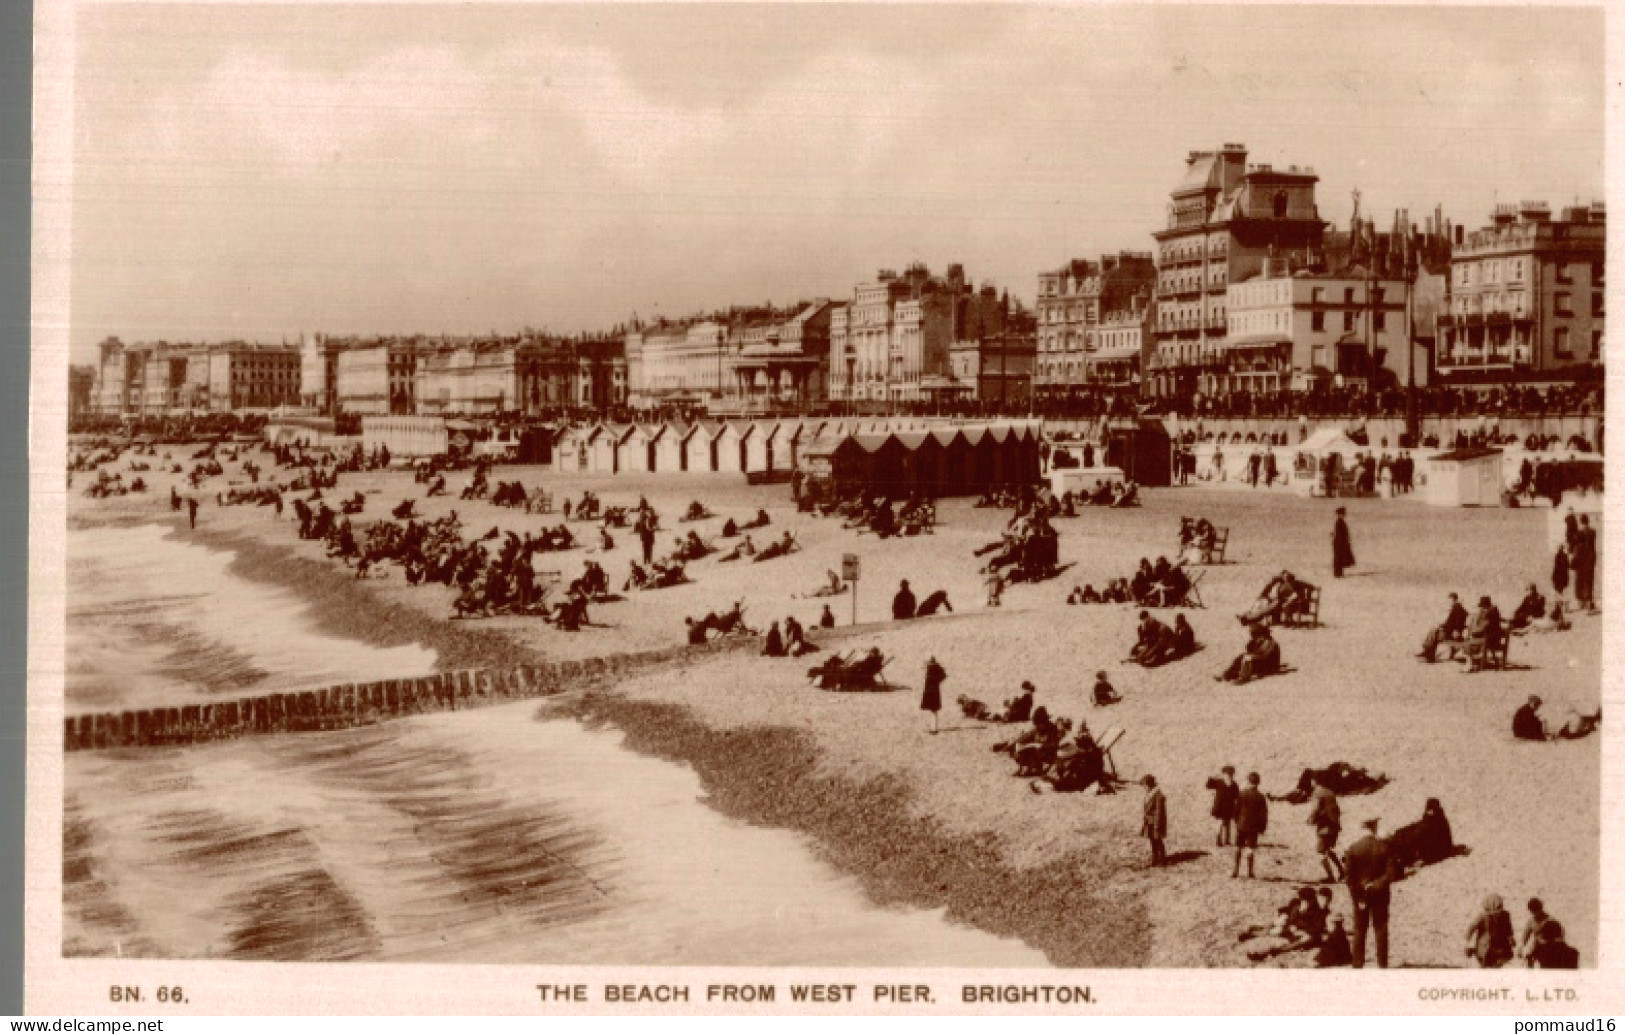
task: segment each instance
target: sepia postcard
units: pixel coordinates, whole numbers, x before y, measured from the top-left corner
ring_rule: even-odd
[[[27,1009],[56,1014],[1360,1014],[1594,1016],[1625,1009],[1617,565],[1606,564],[1607,281],[1615,16],[1602,6],[106,3],[56,0],[37,16],[30,617]]]

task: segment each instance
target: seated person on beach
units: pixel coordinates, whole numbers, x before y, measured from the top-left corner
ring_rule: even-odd
[[[1537,618],[1531,621],[1525,633],[1537,632],[1542,633],[1568,630],[1572,627],[1572,623],[1567,617],[1563,600],[1560,598],[1553,601],[1550,610],[1546,616]]]
[[[1527,630],[1533,622],[1546,617],[1546,600],[1532,582],[1528,587],[1525,595],[1514,612],[1510,621],[1509,630],[1513,633],[1521,633]]]
[[[1179,660],[1194,653],[1197,647],[1194,630],[1184,615],[1179,613],[1172,628],[1165,631],[1148,655],[1139,662],[1146,667],[1156,667]]]
[[[1030,681],[1024,681],[1021,685],[1021,692],[1015,697],[1005,700],[1002,711],[994,712],[980,701],[962,695],[959,699],[961,709],[967,718],[996,723],[1024,723],[1031,719],[1033,708],[1035,688]]]
[[[909,620],[915,616],[916,608],[916,599],[910,588],[907,580],[903,580],[894,596],[891,609],[893,620]]]
[[[1046,771],[1041,771],[1029,786],[1036,793],[1041,792],[1040,783],[1047,782],[1057,792],[1079,792],[1097,784],[1106,790],[1107,776],[1104,755],[1084,722],[1070,743],[1061,743]]]
[[[1016,775],[1029,778],[1044,772],[1056,757],[1064,732],[1050,716],[1046,708],[1040,706],[1033,713],[1031,726],[1012,739],[994,745],[991,750],[1009,754],[1017,765]]]
[[[1548,738],[1544,722],[1538,713],[1542,702],[1539,696],[1531,695],[1524,704],[1517,709],[1512,720],[1512,733],[1515,739],[1544,742]]]
[[[732,562],[745,557],[753,557],[756,553],[756,549],[750,535],[746,534],[736,545],[733,549],[718,558],[718,562]]]
[[[1122,699],[1108,679],[1106,671],[1097,671],[1092,693],[1093,702],[1096,707],[1107,706],[1118,702]]]
[[[1139,623],[1137,627],[1137,640],[1126,660],[1133,663],[1144,664],[1157,653],[1165,638],[1171,634],[1168,627],[1148,612],[1142,609],[1139,616]]]
[[[1137,570],[1129,582],[1129,588],[1135,602],[1145,605],[1152,603],[1154,591],[1156,584],[1156,578],[1152,565],[1148,558],[1142,557]]]
[[[1190,580],[1181,565],[1170,565],[1165,557],[1159,557],[1153,571],[1155,579],[1152,591],[1155,607],[1174,607],[1183,602],[1190,588]]]
[[[792,657],[798,657],[813,652],[817,652],[818,647],[807,641],[803,627],[793,616],[785,618],[784,625],[784,647],[788,655]]]
[[[787,529],[780,540],[771,544],[764,548],[753,558],[753,562],[762,562],[786,555],[793,551],[796,544],[793,534]]]
[[[1315,968],[1333,968],[1352,965],[1352,948],[1341,914],[1331,915],[1330,927],[1314,957]]]
[[[756,516],[739,527],[745,530],[749,530],[769,526],[770,520],[764,509],[758,509]]]
[[[1564,929],[1559,921],[1547,917],[1537,928],[1526,957],[1527,967],[1549,969],[1578,969],[1579,958],[1578,951],[1566,943]]]
[[[821,586],[810,594],[814,598],[840,595],[846,593],[846,587],[839,574],[831,569],[827,569],[825,584]]]
[[[937,590],[926,597],[920,604],[915,612],[915,617],[927,617],[935,615],[940,609],[952,613],[953,609],[945,590]]]
[[[763,655],[771,657],[783,657],[787,655],[787,650],[781,632],[779,623],[775,621],[771,623],[764,645]]]
[[[1098,604],[1104,602],[1101,594],[1090,584],[1086,584],[1081,587],[1075,586],[1069,594],[1066,601],[1068,605],[1085,605]]]
[[[1278,673],[1281,666],[1281,656],[1279,644],[1273,638],[1267,625],[1261,622],[1250,625],[1250,637],[1243,652],[1219,675],[1214,677],[1216,681],[1230,681],[1240,685]]]
[[[1401,877],[1413,869],[1443,861],[1457,854],[1458,848],[1454,840],[1451,825],[1438,798],[1427,798],[1421,819],[1398,827],[1387,837],[1390,860],[1397,878]]]
[[[1087,501],[1091,505],[1101,505],[1108,506],[1112,505],[1113,499],[1112,487],[1104,481],[1097,479],[1094,490],[1089,493]]]
[[[1307,604],[1307,587],[1289,571],[1284,570],[1266,585],[1253,605],[1237,618],[1244,624],[1266,623],[1271,624],[1280,624],[1293,614],[1301,611]]]
[[[1139,506],[1138,486],[1132,482],[1125,482],[1120,492],[1116,494],[1111,503],[1112,506],[1122,508]]]
[[[835,620],[832,612],[828,604],[825,604],[819,618],[818,624],[820,628],[829,629],[835,627]]]
[[[739,533],[739,529],[734,519],[730,517],[725,522],[718,536],[724,538],[729,538],[733,537]]]
[[[1259,938],[1271,938],[1276,942],[1268,947],[1249,950],[1247,956],[1255,962],[1297,950],[1308,950],[1318,947],[1326,931],[1331,888],[1322,888],[1327,893],[1325,902],[1313,887],[1303,887],[1284,905],[1279,909],[1273,922],[1250,927],[1237,936],[1242,943]]]
[[[415,517],[413,500],[407,499],[391,510],[393,517],[399,519],[409,519]]]
[[[1467,643],[1459,658],[1476,671],[1482,667],[1489,654],[1499,649],[1505,636],[1502,620],[1499,612],[1489,596],[1481,596],[1478,608],[1470,620],[1467,633]]]
[[[1468,613],[1461,603],[1456,593],[1449,593],[1450,606],[1444,621],[1430,630],[1417,656],[1430,663],[1435,662],[1438,647],[1443,644],[1462,640],[1465,636],[1468,623]]]
[[[703,520],[714,515],[699,501],[695,500],[690,503],[682,519],[684,522]]]

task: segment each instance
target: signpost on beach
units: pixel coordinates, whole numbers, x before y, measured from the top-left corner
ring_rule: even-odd
[[[856,625],[857,607],[857,584],[860,578],[860,562],[857,554],[847,553],[843,555],[842,566],[842,579],[851,585],[852,601],[852,624]]]

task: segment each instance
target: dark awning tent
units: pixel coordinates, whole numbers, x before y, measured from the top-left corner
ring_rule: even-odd
[[[932,496],[980,494],[991,488],[1033,483],[1039,477],[1039,438],[1032,427],[997,426],[915,431],[865,433],[815,439],[799,452],[798,467],[811,479],[829,482],[837,493],[856,491],[897,499],[917,494]]]

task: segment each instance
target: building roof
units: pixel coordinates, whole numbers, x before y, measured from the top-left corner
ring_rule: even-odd
[[[1468,447],[1431,455],[1429,459],[1433,461],[1461,462],[1491,457],[1500,457],[1504,452],[1499,449],[1480,447]]]

